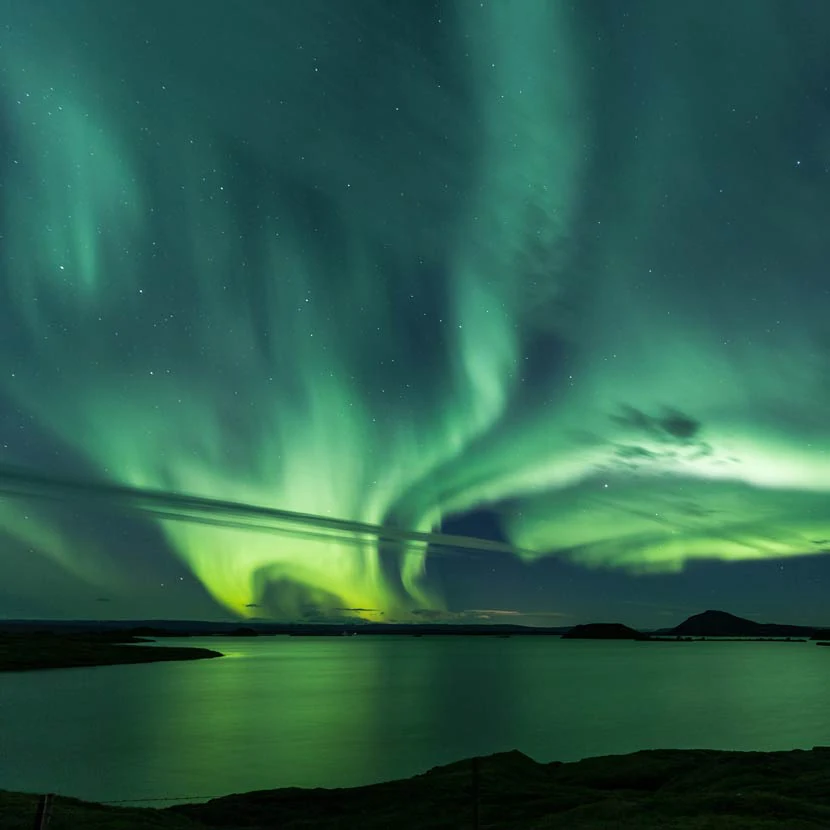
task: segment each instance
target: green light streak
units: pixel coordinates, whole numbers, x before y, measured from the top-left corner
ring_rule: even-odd
[[[526,20],[499,9],[488,17],[474,4],[461,15],[480,31],[481,51],[473,64],[499,63],[479,102],[491,137],[476,167],[478,204],[454,217],[458,243],[452,255],[446,370],[439,395],[416,396],[435,382],[407,368],[416,402],[403,411],[377,393],[374,331],[392,336],[395,310],[378,281],[379,263],[368,244],[366,227],[344,225],[348,245],[335,268],[310,252],[290,202],[275,191],[268,217],[241,242],[233,178],[205,136],[210,133],[198,112],[164,121],[170,109],[115,104],[111,79],[92,70],[68,76],[62,72],[63,49],[44,40],[11,56],[12,85],[22,107],[15,117],[20,158],[8,191],[13,210],[10,253],[17,290],[41,365],[51,370],[50,391],[22,376],[10,390],[47,428],[75,446],[115,481],[138,487],[157,487],[379,524],[393,517],[412,530],[429,531],[441,520],[441,503],[409,503],[407,494],[492,428],[504,411],[518,358],[513,293],[506,272],[523,264],[532,230],[523,218],[505,226],[504,217],[527,202],[524,186],[534,187],[533,209],[549,217],[568,203],[561,167],[542,152],[549,125],[538,123],[532,112],[552,87],[542,81],[506,101],[503,94],[550,43],[533,29],[553,14],[539,3]],[[425,546],[405,545],[400,558],[400,588],[382,572],[376,544],[356,547],[322,540],[286,541],[164,521],[160,524],[172,546],[220,603],[239,613],[260,602],[267,582],[288,580],[354,607],[383,607],[401,616],[414,606],[437,607],[441,600],[422,582]],[[201,312],[187,318],[187,336],[177,329],[175,296],[153,272],[184,266],[187,301]],[[523,57],[500,31],[505,24],[515,36],[533,35],[532,55]],[[150,183],[142,168],[148,155],[173,180]],[[150,209],[174,227],[149,240]],[[327,286],[345,282],[348,317]],[[144,301],[154,303],[151,344],[142,318]],[[231,281],[247,281],[258,294],[228,289]],[[505,118],[521,122],[519,154],[516,131],[504,129]],[[55,317],[68,322],[63,332],[50,325]]]
[[[683,192],[699,215],[710,208],[682,164],[711,170],[717,141],[688,130],[706,96],[658,89],[651,109],[620,117],[614,163],[599,164],[605,115],[595,75],[604,69],[584,14],[556,2],[459,2],[448,24],[466,47],[445,73],[387,32],[394,20],[363,29],[330,5],[343,37],[310,58],[295,46],[300,33],[323,44],[318,4],[298,6],[275,28],[266,8],[229,13],[221,2],[199,5],[200,39],[160,1],[125,5],[117,14],[90,0],[44,15],[2,2],[12,30],[2,55],[13,158],[4,173],[3,267],[25,348],[2,391],[38,424],[109,481],[422,532],[433,531],[446,514],[509,500],[505,526],[514,545],[546,555],[557,551],[586,564],[671,572],[693,558],[747,559],[820,552],[830,536],[830,455],[828,359],[822,310],[793,288],[820,258],[820,218],[754,212],[770,248],[754,257],[743,240],[707,251],[718,227],[679,233],[687,215],[665,194]],[[440,607],[440,591],[425,576],[426,545],[399,539],[397,553],[335,539],[274,537],[155,518],[168,544],[220,604],[240,615],[301,613],[303,606],[381,608],[401,618],[415,607]],[[107,553],[92,559],[50,526],[44,510],[35,529],[4,508],[4,529],[86,579],[116,580]],[[356,124],[352,75],[358,72],[357,35],[375,38],[382,64],[415,66],[403,101],[385,77],[362,93],[361,106],[386,113],[378,123]],[[729,11],[715,25],[708,89],[759,89],[752,61],[732,65],[730,29],[739,25]],[[755,38],[782,61],[772,11],[757,14]],[[674,31],[695,12],[655,9],[654,31]],[[792,77],[773,78],[767,85],[771,111],[788,98]],[[690,436],[663,429],[667,406],[695,423]],[[787,205],[810,194],[782,178],[768,184]],[[679,47],[666,64],[683,79],[694,57]],[[671,129],[682,136],[681,153],[658,139]],[[527,382],[530,355],[549,371]],[[267,86],[259,57],[277,54]],[[777,203],[752,192],[745,204]],[[779,250],[772,227],[791,240]],[[615,172],[597,184],[595,167]],[[789,262],[771,274],[767,262]]]

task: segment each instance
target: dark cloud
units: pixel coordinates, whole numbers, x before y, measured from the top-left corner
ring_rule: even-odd
[[[667,409],[663,416],[656,420],[664,432],[678,440],[686,442],[692,440],[698,434],[701,426],[699,422],[677,410]]]
[[[448,613],[439,609],[429,609],[419,608],[417,609],[412,609],[410,614],[427,619],[437,619],[446,618]]]
[[[623,405],[616,414],[609,416],[612,422],[642,439],[648,439],[649,447],[638,441],[614,444],[613,461],[597,470],[606,472],[637,471],[643,465],[658,462],[688,462],[708,458],[715,462],[714,451],[711,445],[701,438],[703,427],[699,420],[675,408],[666,406],[654,414],[629,405]]]
[[[617,457],[625,459],[653,459],[659,457],[657,454],[643,447],[635,445],[619,445],[615,452]]]
[[[623,405],[618,414],[611,416],[612,421],[629,429],[646,434],[652,438],[665,443],[676,443],[687,444],[692,443],[701,431],[701,423],[689,415],[671,407],[664,407],[662,411],[655,415],[651,415],[629,405]]]
[[[529,612],[513,609],[466,609],[459,611],[444,611],[437,609],[412,609],[411,614],[433,621],[452,622],[462,622],[484,621],[521,624],[531,618],[560,618],[569,616],[565,613],[553,611]]]
[[[333,608],[332,610],[336,612],[364,613],[373,613],[382,614],[383,612],[378,609],[364,608]]]
[[[722,512],[716,509],[706,507],[694,502],[677,502],[674,506],[678,513],[689,516],[700,517],[706,517]]]

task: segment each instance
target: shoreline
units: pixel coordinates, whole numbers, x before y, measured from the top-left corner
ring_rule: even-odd
[[[252,637],[258,639],[284,634],[249,633],[245,628],[225,632],[168,632],[144,629],[57,629],[11,629],[0,626],[0,673],[68,668],[88,668],[112,665],[125,665],[190,660],[210,659],[225,656],[222,652],[203,647],[158,645],[156,641],[162,639],[184,639],[194,637],[225,639]],[[566,637],[550,632],[546,636],[566,640],[602,642],[623,642],[627,641],[675,643],[706,642],[772,642],[811,643],[806,638],[746,637],[643,636],[636,639],[609,637]],[[414,638],[476,637],[511,638],[515,632],[493,631],[480,632],[454,631],[427,632],[418,630],[407,635]],[[323,631],[319,632],[293,631],[288,636],[304,638],[343,637],[343,632]],[[374,631],[347,632],[365,637],[384,636]],[[827,641],[812,641],[821,646],[830,645]],[[540,636],[534,632],[529,636]]]
[[[139,664],[157,662],[208,659],[225,656],[220,652],[205,648],[153,645],[150,640],[138,636],[108,633],[65,634],[44,631],[20,633],[0,632],[0,673]]]

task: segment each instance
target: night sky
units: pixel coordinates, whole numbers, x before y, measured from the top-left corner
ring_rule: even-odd
[[[0,464],[62,478],[193,495],[417,531],[457,533],[508,542],[516,554],[442,549],[354,534],[264,532],[224,521],[183,521],[76,494],[50,500],[0,499],[0,616],[513,621],[561,625],[605,619],[643,626],[668,625],[710,607],[779,622],[830,623],[830,52],[830,5],[824,0],[773,1],[341,0],[0,0]]]

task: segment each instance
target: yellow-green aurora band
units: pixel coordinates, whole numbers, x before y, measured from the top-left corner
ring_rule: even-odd
[[[802,80],[798,41],[780,27],[774,2],[730,3],[713,17],[696,4],[632,3],[640,39],[603,40],[600,12],[548,0],[457,2],[421,48],[412,34],[418,3],[401,20],[381,1],[226,4],[217,0],[80,0],[31,3],[0,0],[3,22],[2,321],[20,347],[2,375],[2,391],[43,430],[75,451],[99,477],[113,482],[424,532],[436,529],[445,514],[506,503],[505,528],[516,547],[634,571],[677,570],[691,558],[748,559],[820,552],[830,544],[830,372],[825,291],[809,290],[826,250],[827,202],[752,119],[783,120]],[[380,553],[377,543],[275,536],[157,518],[168,544],[221,605],[240,615],[298,613],[303,606],[383,609],[397,617],[442,601],[424,573],[426,545],[409,541]],[[27,518],[3,503],[0,520],[8,533],[87,580],[106,584],[120,569],[116,551],[59,533],[46,508]]]

